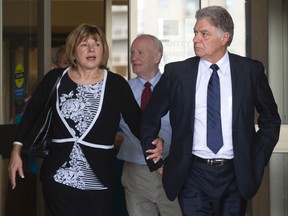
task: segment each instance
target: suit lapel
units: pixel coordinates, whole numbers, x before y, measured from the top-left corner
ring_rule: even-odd
[[[199,63],[200,57],[194,57],[189,59],[188,59],[183,69],[184,71],[182,78],[182,90],[184,99],[187,103],[187,107],[192,110],[191,114],[191,127],[193,130],[194,124],[195,105],[196,85]],[[243,93],[244,83],[247,74],[244,68],[242,61],[236,55],[229,53],[230,67],[231,71],[232,93],[233,102],[232,103],[233,114],[232,119],[232,126],[234,126],[239,110],[241,102],[242,95]],[[195,88],[191,88],[192,85]]]
[[[194,125],[195,105],[196,85],[198,70],[199,62],[200,58],[198,57],[194,57],[187,60],[185,65],[184,68],[184,72],[182,78],[182,89],[184,100],[185,100],[186,108],[192,111],[190,116],[191,120],[191,131],[193,131]]]
[[[232,92],[232,128],[235,124],[235,120],[236,121],[240,106],[241,102],[242,94],[243,94],[244,82],[246,78],[246,73],[244,69],[243,65],[236,55],[235,55],[229,53],[230,66],[231,72]]]
[[[195,58],[189,58],[184,67],[184,71],[182,78],[182,82],[183,94],[184,98],[187,103],[191,103],[195,104],[195,95],[197,76],[198,72],[199,58],[197,57]],[[190,87],[195,87],[193,88]]]

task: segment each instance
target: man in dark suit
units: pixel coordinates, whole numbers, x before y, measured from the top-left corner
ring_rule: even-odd
[[[268,163],[274,147],[278,141],[281,121],[278,113],[276,104],[261,62],[229,53],[227,48],[233,40],[234,26],[233,21],[230,15],[224,8],[217,6],[210,6],[197,11],[194,29],[195,35],[193,40],[196,57],[189,58],[183,61],[166,64],[164,73],[155,88],[143,115],[141,126],[141,142],[145,156],[147,156],[146,150],[152,148],[151,143],[154,138],[158,136],[160,125],[160,120],[169,110],[172,129],[172,139],[169,156],[165,160],[163,168],[163,160],[153,164],[153,161],[146,160],[150,170],[163,171],[163,185],[167,196],[171,201],[178,197],[183,216],[209,215],[218,216],[244,216],[247,204],[247,200],[253,197],[257,191],[262,180],[264,168]],[[258,113],[258,130],[255,129],[255,109]]]

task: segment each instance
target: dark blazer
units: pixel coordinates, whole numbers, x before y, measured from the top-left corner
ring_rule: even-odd
[[[117,132],[121,115],[134,135],[139,137],[139,128],[142,112],[127,81],[121,76],[112,72],[108,71],[107,76],[106,83],[102,94],[103,98],[103,102],[99,109],[101,109],[97,118],[92,126],[87,129],[86,133],[77,140],[86,158],[97,177],[105,186],[112,187],[115,181],[114,174],[114,161],[115,153],[113,149],[105,147],[113,144],[115,136]],[[74,137],[69,131],[69,127],[65,125],[60,112],[56,107],[56,99],[59,100],[59,95],[55,94],[51,101],[53,111],[52,124],[52,138],[63,141],[56,143],[53,139],[49,151],[49,155],[44,159],[40,177],[42,181],[53,177],[57,170],[64,162],[68,160],[75,141]],[[57,78],[64,70],[56,69],[47,73],[43,78],[37,87],[31,98],[20,123],[14,140],[23,143],[29,132],[35,120],[45,105],[51,90]],[[103,148],[92,148],[84,144],[89,142],[90,146],[97,145]],[[62,78],[59,85],[63,84]]]
[[[233,101],[232,128],[234,159],[234,163],[237,181],[241,195],[246,199],[250,199],[257,191],[260,185],[263,175],[263,171],[269,160],[274,147],[278,141],[281,121],[278,113],[276,104],[261,62],[229,53],[229,57],[231,70],[232,93]],[[154,90],[151,98],[143,114],[141,125],[141,141],[144,154],[146,150],[152,147],[151,142],[158,135],[161,117],[170,111],[170,118],[172,129],[172,139],[169,156],[164,160],[163,183],[167,196],[170,200],[174,200],[178,195],[188,174],[191,163],[191,156],[193,141],[193,136],[195,112],[195,89],[200,57],[193,57],[183,61],[170,63],[165,66],[163,75]],[[160,167],[163,161],[155,164],[151,161],[146,161],[151,171]],[[259,129],[255,130],[255,108],[259,115],[257,121]]]

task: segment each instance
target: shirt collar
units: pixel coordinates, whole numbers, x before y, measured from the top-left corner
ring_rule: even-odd
[[[137,76],[137,79],[142,83],[143,87],[146,82],[150,82],[151,86],[154,87],[158,82],[161,76],[161,74],[159,70],[156,75],[150,80],[148,81],[144,79],[139,76]]]
[[[229,67],[229,56],[227,50],[226,52],[222,58],[216,63],[218,65],[219,69],[220,72],[224,74],[225,74],[227,70],[226,69],[228,65]],[[208,61],[201,58],[200,60],[201,64],[205,66],[207,70],[208,71],[212,63]]]

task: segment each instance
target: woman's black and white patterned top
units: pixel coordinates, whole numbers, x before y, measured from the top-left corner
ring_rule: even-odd
[[[62,115],[69,126],[75,137],[81,137],[89,127],[96,115],[99,108],[99,104],[102,92],[103,80],[98,83],[90,85],[78,85],[71,80],[66,73],[63,77],[63,85],[60,85],[59,90],[59,109]],[[75,142],[68,160],[59,168],[54,176],[54,180],[59,183],[79,189],[84,190],[99,190],[108,189],[99,180],[91,168],[84,155],[79,144]]]

